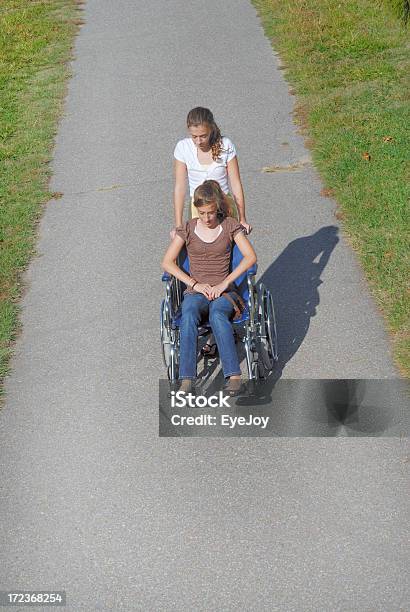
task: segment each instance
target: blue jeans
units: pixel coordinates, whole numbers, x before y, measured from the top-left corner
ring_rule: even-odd
[[[234,311],[232,304],[226,298],[222,297],[210,301],[201,293],[185,294],[182,304],[182,319],[180,327],[180,358],[179,379],[195,379],[197,367],[197,348],[198,326],[202,319],[209,318],[209,322],[217,344],[222,366],[224,377],[241,374],[237,352],[235,344],[232,325],[230,319]]]

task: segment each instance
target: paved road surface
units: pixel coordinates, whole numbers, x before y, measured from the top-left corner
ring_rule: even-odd
[[[368,610],[408,610],[407,494],[408,444],[398,437],[353,438],[343,426],[336,436],[323,438],[158,439],[157,381],[163,373],[158,341],[158,309],[162,294],[159,265],[171,222],[172,152],[176,140],[184,135],[186,112],[195,105],[210,106],[224,131],[237,145],[261,275],[277,294],[284,378],[396,377],[382,323],[370,298],[357,262],[337,229],[334,202],[320,196],[321,184],[308,161],[309,155],[291,120],[293,100],[254,10],[248,1],[89,0],[85,6],[85,21],[76,43],[76,59],[54,157],[52,189],[64,193],[62,200],[50,201],[40,227],[39,254],[26,274],[28,290],[22,302],[24,331],[17,343],[12,374],[6,383],[7,403],[1,414],[1,588],[66,589],[68,610],[279,610]],[[300,172],[262,173],[262,166],[302,164]]]

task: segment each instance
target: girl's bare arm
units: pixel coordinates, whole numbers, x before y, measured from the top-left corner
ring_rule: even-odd
[[[174,203],[175,227],[182,225],[183,219],[183,213],[184,203],[186,191],[186,185],[187,169],[186,164],[180,161],[175,159],[174,162],[174,174],[175,178],[174,195]]]
[[[237,157],[236,156],[228,162],[227,167],[228,176],[234,198],[236,202],[238,209],[239,215],[239,219],[240,223],[246,226],[248,225],[246,220],[245,207],[245,203],[243,189],[241,180],[240,175],[239,166]]]

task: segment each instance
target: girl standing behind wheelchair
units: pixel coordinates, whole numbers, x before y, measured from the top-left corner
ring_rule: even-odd
[[[196,378],[198,326],[203,319],[208,319],[217,344],[224,376],[227,381],[226,391],[230,395],[237,395],[241,389],[241,373],[231,321],[235,312],[236,293],[233,282],[256,263],[256,255],[244,232],[242,225],[235,219],[225,215],[225,198],[218,181],[208,180],[194,190],[194,205],[198,215],[182,226],[176,228],[176,233],[164,257],[162,264],[163,269],[181,281],[187,286],[182,303],[182,316],[180,328],[180,358],[179,377],[182,381],[181,389],[187,392],[192,390],[193,382]],[[178,256],[185,244],[190,262],[190,275],[183,271],[176,263]],[[229,271],[232,247],[235,242],[244,258],[234,270]]]
[[[248,234],[252,231],[252,226],[246,220],[244,197],[235,146],[228,137],[222,136],[211,111],[203,107],[196,107],[189,112],[187,118],[187,128],[190,136],[179,141],[174,149],[174,172],[175,176],[174,201],[175,224],[176,228],[182,226],[184,205],[186,193],[186,184],[188,179],[191,202],[191,218],[196,218],[198,214],[193,202],[194,190],[205,181],[211,179],[218,182],[223,193],[225,209],[227,216],[237,219]],[[216,357],[217,347],[211,334],[202,350],[204,356]],[[172,239],[175,234],[175,228],[171,232]],[[228,191],[231,186],[232,194]]]
[[[229,138],[222,136],[219,128],[215,122],[212,112],[208,108],[196,107],[189,112],[187,118],[187,127],[190,136],[179,141],[174,149],[174,168],[175,178],[174,199],[175,227],[182,226],[184,204],[186,192],[186,179],[188,179],[191,202],[191,217],[195,218],[198,212],[193,204],[194,190],[206,180],[211,179],[218,182],[224,194],[225,206],[230,217],[236,218],[245,229],[246,233],[250,233],[252,228],[247,222],[246,218],[244,197],[235,146]],[[232,190],[232,195],[229,191],[229,182]]]

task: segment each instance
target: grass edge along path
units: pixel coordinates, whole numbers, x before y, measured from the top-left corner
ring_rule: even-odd
[[[59,194],[51,194],[48,189],[51,171],[49,165],[53,151],[58,122],[62,112],[67,83],[70,73],[68,62],[73,58],[72,51],[75,36],[81,23],[81,0],[34,0],[28,3],[24,0],[3,0],[0,6],[0,406],[4,401],[4,377],[10,372],[10,363],[14,342],[21,328],[19,321],[19,301],[23,293],[22,274],[36,250],[38,224],[48,199]]]
[[[335,199],[338,204],[337,216],[350,243],[359,256],[376,302],[384,315],[392,339],[393,355],[402,374],[408,378],[410,374],[409,254],[410,234],[409,220],[410,178],[409,172],[410,110],[409,98],[410,48],[408,41],[409,30],[383,3],[369,0],[272,0],[252,0],[268,38],[284,64],[285,76],[297,96],[295,114],[324,185],[322,193]]]

